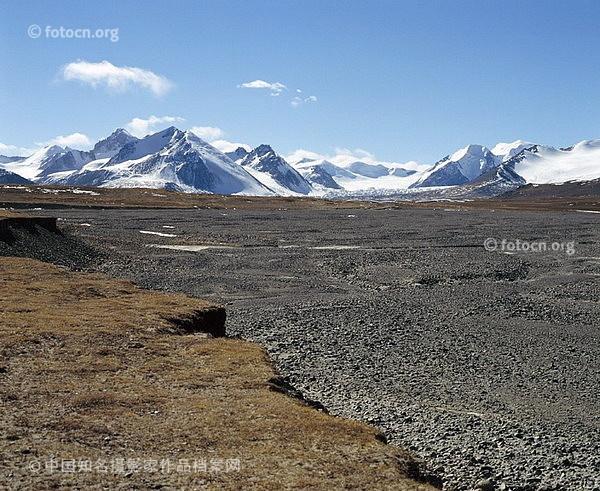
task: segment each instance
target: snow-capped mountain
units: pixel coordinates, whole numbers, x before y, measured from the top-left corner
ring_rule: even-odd
[[[22,185],[33,184],[33,182],[19,175],[0,168],[0,184],[6,185],[4,184]]]
[[[524,150],[505,162],[505,166],[510,167],[528,183],[535,184],[558,184],[573,181],[586,181],[600,178],[600,140],[583,140],[570,148],[558,149],[547,146],[535,145]]]
[[[6,164],[20,161],[25,159],[25,157],[17,156],[10,156],[0,155],[0,164]]]
[[[509,143],[499,143],[495,145],[492,149],[492,153],[501,158],[502,161],[506,161],[513,157],[525,149],[535,145],[532,143],[521,140],[517,140]]]
[[[329,198],[341,193],[358,193],[363,191],[365,196],[384,190],[404,189],[414,182],[418,176],[414,170],[406,169],[396,164],[387,164],[368,163],[357,161],[336,164],[324,159],[320,160],[302,159],[293,166],[312,184],[314,189],[321,195],[326,194]]]
[[[501,158],[484,146],[471,144],[461,149],[437,162],[430,170],[425,172],[416,182],[411,185],[411,188],[462,185],[474,180],[483,174],[496,167],[501,163]]]
[[[356,178],[356,175],[349,171],[327,160],[323,159],[319,160],[315,160],[303,159],[298,163],[293,166],[301,172],[306,169],[311,169],[316,166],[320,167],[323,171],[327,172],[330,176],[335,177],[343,178],[352,179]]]
[[[500,165],[484,174],[463,187],[466,192],[473,197],[490,197],[497,196],[515,189],[526,184],[525,179],[516,173],[510,166]]]
[[[275,194],[228,157],[189,131],[183,132],[173,126],[157,133],[126,143],[110,160],[98,159],[89,163],[78,171],[64,177],[62,183],[70,185],[81,185],[111,187],[139,187],[162,188],[192,192],[202,192],[223,194],[270,195]]]
[[[249,153],[240,161],[240,165],[243,167],[259,181],[278,194],[284,195],[292,193],[305,195],[309,194],[312,190],[311,184],[295,169],[286,162],[282,157],[278,156],[270,146],[264,144],[257,147]]]
[[[516,146],[503,157],[503,162],[496,168],[471,182],[469,189],[477,196],[496,196],[519,188],[527,184],[542,185],[550,184],[561,185],[565,183],[580,182],[590,182],[600,178],[600,140],[587,140],[568,148],[558,149],[551,147],[526,143]]]
[[[126,144],[137,141],[138,139],[122,128],[119,128],[106,138],[97,142],[93,148],[95,159],[99,159],[110,158],[117,154]]]
[[[334,162],[324,159],[305,158],[288,163],[268,145],[262,145],[249,152],[241,146],[232,152],[223,153],[191,132],[171,127],[140,139],[120,128],[96,144],[90,152],[52,145],[40,149],[28,157],[0,157],[0,184],[53,184],[87,186],[164,188],[189,192],[255,195],[304,195],[364,199],[455,199],[467,197],[490,197],[514,190],[528,184],[542,185],[575,182],[591,182],[600,178],[600,140],[587,140],[567,148],[554,148],[519,140],[509,143],[498,143],[491,150],[481,145],[469,145],[440,160],[429,168],[410,162],[404,164],[336,158]]]
[[[356,176],[350,172],[345,170],[326,160],[321,160],[303,159],[294,165],[296,169],[313,187],[317,194],[321,194],[330,190],[344,190],[343,186],[337,182],[336,178],[354,179]]]
[[[72,149],[67,147],[65,148],[55,145],[51,145],[41,149],[25,159],[2,165],[4,169],[17,174],[30,180],[42,182],[50,175],[59,172],[70,171],[74,171],[79,169],[88,162],[94,159],[93,153]]]
[[[401,167],[397,166],[399,167],[393,167],[389,168],[389,174],[390,176],[403,177],[407,177],[417,173],[417,171],[416,170],[408,169]]]
[[[342,186],[338,184],[332,176],[321,166],[315,165],[304,169],[302,174],[305,179],[310,182],[314,189],[322,190],[343,190]]]
[[[149,155],[157,153],[164,149],[173,141],[181,138],[183,132],[174,127],[170,127],[162,131],[148,135],[141,139],[136,139],[125,144],[110,158],[107,165],[112,165],[128,161],[140,159]]]
[[[245,158],[249,153],[246,149],[242,147],[238,147],[233,151],[229,152],[225,152],[225,155],[229,157],[232,161],[238,162]]]
[[[345,169],[355,174],[360,176],[372,178],[376,178],[384,176],[389,175],[390,169],[381,164],[369,164],[357,161],[341,166]]]

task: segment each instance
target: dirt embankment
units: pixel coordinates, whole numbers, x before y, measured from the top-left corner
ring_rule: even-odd
[[[78,238],[62,232],[57,224],[57,219],[52,217],[35,217],[3,212],[0,216],[0,256],[6,256],[27,257],[49,262],[74,269],[79,269],[91,267],[101,259],[102,255],[97,251]]]

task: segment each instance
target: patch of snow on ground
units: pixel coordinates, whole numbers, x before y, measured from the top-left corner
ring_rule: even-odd
[[[152,244],[147,245],[154,248],[167,249],[181,251],[194,252],[198,252],[207,250],[212,249],[232,249],[236,247],[231,245],[170,245]]]
[[[142,234],[155,235],[163,237],[169,237],[173,238],[174,237],[178,237],[176,236],[178,235],[159,232],[150,231],[140,230],[139,232]]]

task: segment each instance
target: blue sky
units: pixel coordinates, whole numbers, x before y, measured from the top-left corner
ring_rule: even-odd
[[[211,137],[254,145],[267,141],[284,156],[300,148],[331,156],[338,148],[362,149],[382,160],[432,162],[470,142],[487,145],[520,139],[559,146],[600,136],[600,2],[539,0],[503,1],[476,0],[436,1],[233,0],[197,1],[1,1],[0,29],[0,151],[18,147],[30,148],[79,131],[93,141],[138,118],[173,116],[178,127],[212,127],[221,129]],[[102,39],[47,39],[46,28],[118,28],[118,42]],[[93,64],[107,60],[117,71],[118,87],[107,87],[104,79],[90,76],[95,65],[81,66],[81,60]],[[255,80],[286,85],[276,97],[273,90],[239,87]],[[34,23],[43,31],[38,39],[28,37],[27,28]],[[141,68],[126,82],[123,67]],[[63,69],[71,62],[70,81]]]

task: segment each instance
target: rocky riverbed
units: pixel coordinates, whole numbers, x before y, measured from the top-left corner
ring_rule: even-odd
[[[390,441],[422,457],[432,471],[442,477],[446,489],[600,489],[600,215],[552,212],[464,211],[439,208],[430,210],[154,210],[53,210],[63,228],[105,252],[94,267],[112,275],[129,278],[146,287],[189,293],[225,303],[228,313],[228,333],[259,341],[268,349],[280,372],[309,398],[320,401],[334,414],[365,420],[381,428]],[[548,244],[546,252],[500,251],[501,240],[514,244],[517,240]],[[485,238],[496,238],[497,251],[484,249]],[[552,252],[554,242],[564,246]]]

